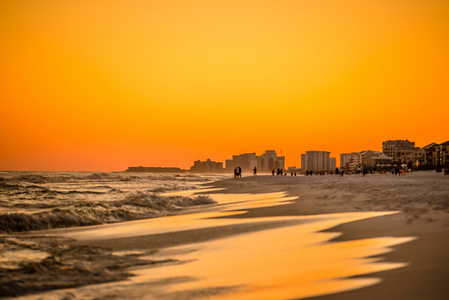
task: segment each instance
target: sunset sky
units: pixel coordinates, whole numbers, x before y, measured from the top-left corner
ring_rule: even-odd
[[[99,171],[124,170],[129,166],[174,166],[189,168],[196,159],[223,161],[239,153],[254,152],[259,155],[270,148],[286,155],[286,166],[300,166],[300,154],[310,150],[323,150],[338,158],[340,153],[367,150],[380,150],[382,141],[390,139],[409,139],[421,147],[432,142],[442,143],[449,139],[449,0],[389,0],[231,1],[209,0],[119,1],[1,0],[0,8],[0,170],[86,170]]]

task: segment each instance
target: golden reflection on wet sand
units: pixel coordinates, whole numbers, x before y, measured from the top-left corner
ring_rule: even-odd
[[[317,218],[316,222],[279,228],[244,234],[198,244],[169,248],[159,254],[160,258],[176,259],[186,263],[155,269],[140,270],[136,272],[137,277],[131,280],[135,283],[155,282],[171,278],[190,278],[185,282],[164,286],[164,297],[192,290],[234,288],[220,297],[237,299],[278,299],[301,298],[355,289],[376,283],[380,280],[374,278],[356,279],[343,279],[352,276],[361,275],[401,267],[406,264],[378,262],[376,258],[365,258],[389,252],[391,246],[409,241],[412,238],[377,238],[335,243],[328,242],[340,234],[317,232],[343,223],[381,215],[370,213],[350,213],[344,214],[327,215],[326,218]],[[213,298],[220,298],[219,294]]]
[[[266,224],[273,222],[282,223],[280,227],[237,234],[204,242],[162,249],[156,254],[146,258],[155,259],[174,259],[182,263],[132,271],[136,276],[125,282],[121,282],[115,287],[136,286],[132,297],[156,299],[178,299],[181,294],[183,299],[204,297],[242,299],[275,299],[302,298],[345,291],[371,285],[380,281],[376,278],[347,278],[405,266],[405,263],[388,263],[372,257],[391,251],[390,247],[414,239],[408,237],[400,238],[386,237],[340,242],[331,242],[339,233],[326,232],[322,231],[344,223],[393,214],[397,212],[374,212],[344,213],[309,216],[287,216],[252,218],[235,218],[247,208],[280,205],[288,203],[297,198],[287,197],[285,192],[264,194],[211,194],[218,204],[210,207],[211,211],[92,227],[80,231],[68,232],[66,236],[80,240],[122,238],[208,228],[231,225]],[[143,288],[140,297],[138,289],[143,286],[151,287],[151,295],[147,295],[148,289]],[[226,217],[217,219],[209,218]]]

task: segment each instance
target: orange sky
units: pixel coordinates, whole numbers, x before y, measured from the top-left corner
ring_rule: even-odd
[[[53,0],[25,1],[3,0],[0,4],[0,170],[123,170],[130,166],[177,166],[188,169],[195,159],[224,161],[235,154],[283,149],[287,166],[300,165],[300,154],[310,150],[325,150],[338,157],[340,153],[370,149],[379,151],[383,140],[408,138],[420,147],[432,142],[440,143],[449,140],[449,2],[445,0],[422,1],[418,0],[276,1],[218,1],[142,1],[65,1]]]

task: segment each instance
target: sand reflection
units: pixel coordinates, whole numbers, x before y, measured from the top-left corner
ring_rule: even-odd
[[[379,279],[374,278],[356,279],[344,279],[346,278],[401,267],[406,264],[380,262],[375,258],[366,258],[390,251],[389,247],[412,240],[409,238],[378,238],[334,243],[328,242],[339,233],[324,233],[319,231],[347,222],[383,215],[383,213],[348,213],[328,215],[319,217],[305,217],[310,223],[260,231],[193,245],[169,248],[161,252],[160,256],[179,260],[186,263],[155,269],[141,270],[135,273],[140,276],[133,279],[133,283],[160,282],[167,279],[188,278],[185,282],[165,286],[164,297],[175,298],[180,292],[198,294],[198,290],[206,290],[216,298],[225,297],[235,299],[278,299],[301,298],[343,291],[362,287],[377,283]]]
[[[238,218],[247,208],[282,205],[297,199],[293,197],[286,197],[286,193],[271,193],[267,194],[212,194],[218,205],[211,206],[208,211],[183,215],[86,228],[81,231],[67,232],[67,236],[81,240],[92,239],[96,240],[134,237],[224,226],[245,226],[248,230],[224,237],[218,236],[209,241],[161,249],[158,253],[145,258],[156,259],[170,259],[179,261],[175,264],[132,271],[136,276],[115,286],[121,286],[123,290],[132,290],[133,298],[165,299],[216,298],[249,299],[277,299],[302,298],[344,291],[364,287],[379,282],[378,278],[348,278],[405,266],[405,263],[389,263],[373,257],[391,251],[390,247],[414,239],[408,237],[400,238],[386,237],[340,242],[331,242],[339,233],[326,232],[322,231],[344,223],[392,214],[397,212],[376,212],[344,213],[309,216],[286,216],[251,218]],[[193,191],[182,191],[186,193],[191,195]],[[276,222],[276,226],[268,226]]]

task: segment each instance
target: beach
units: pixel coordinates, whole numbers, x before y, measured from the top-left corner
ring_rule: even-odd
[[[376,285],[342,293],[316,297],[320,299],[446,299],[449,291],[446,281],[449,275],[449,256],[447,252],[449,244],[449,177],[432,172],[415,172],[400,177],[387,174],[362,177],[358,175],[332,176],[306,176],[298,180],[293,177],[257,179],[248,178],[248,183],[224,182],[216,185],[220,187],[233,187],[249,192],[257,192],[261,190],[276,190],[278,186],[283,186],[289,193],[300,197],[298,202],[287,206],[252,211],[249,215],[264,214],[274,215],[279,214],[318,214],[334,212],[395,210],[401,212],[397,214],[348,223],[334,227],[330,231],[343,233],[334,241],[343,241],[382,236],[413,236],[417,238],[405,244],[395,246],[394,251],[382,255],[382,259],[386,261],[408,262],[409,266],[374,274],[383,280]]]
[[[26,288],[30,291],[11,298],[38,299],[259,299],[380,299],[446,299],[449,289],[446,283],[449,272],[449,176],[433,172],[416,172],[401,176],[386,174],[351,175],[297,176],[281,176],[261,175],[222,179],[204,183],[192,191],[181,188],[160,193],[161,197],[195,197],[205,195],[214,201],[192,206],[168,215],[153,218],[88,226],[3,234],[2,238],[14,251],[35,258],[28,265],[28,270],[9,269],[5,274],[14,274],[23,282],[14,282],[17,288]],[[10,291],[14,281],[3,282],[3,291]],[[50,282],[67,274],[60,284]],[[33,277],[36,273],[45,279]]]

